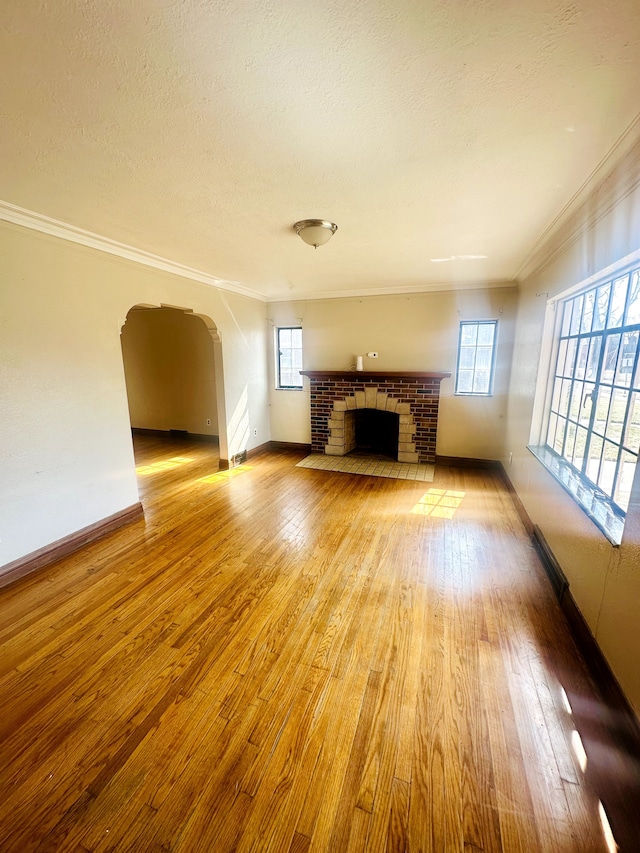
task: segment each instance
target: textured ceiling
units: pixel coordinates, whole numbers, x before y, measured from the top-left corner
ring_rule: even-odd
[[[137,0],[48,0],[3,0],[0,34],[0,199],[233,282],[270,298],[429,288],[433,285],[512,281],[538,241],[633,122],[640,107],[640,0],[565,2],[561,0],[371,0],[328,2],[306,0]],[[340,228],[329,244],[315,251],[294,235],[292,222],[309,216],[334,220]]]

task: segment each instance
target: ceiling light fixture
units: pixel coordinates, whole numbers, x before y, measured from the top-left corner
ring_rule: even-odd
[[[296,232],[304,242],[316,248],[328,242],[337,229],[337,225],[328,221],[316,219],[310,219],[297,222],[293,226]]]

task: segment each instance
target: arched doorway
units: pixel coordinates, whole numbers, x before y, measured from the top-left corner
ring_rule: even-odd
[[[161,433],[186,435],[218,443],[223,466],[228,458],[226,420],[222,362],[222,346],[219,332],[211,318],[178,306],[138,304],[131,308],[121,331],[121,343],[131,425],[134,429]]]

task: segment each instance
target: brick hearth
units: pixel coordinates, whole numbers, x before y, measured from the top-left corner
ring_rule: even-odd
[[[336,456],[346,455],[355,445],[353,415],[356,409],[369,408],[396,413],[399,418],[398,462],[435,462],[437,422],[441,380],[451,375],[443,372],[415,373],[356,371],[311,371],[301,371],[311,381],[311,416],[312,450]]]

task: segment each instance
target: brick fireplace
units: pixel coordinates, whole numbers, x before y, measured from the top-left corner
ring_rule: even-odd
[[[312,451],[342,457],[355,448],[355,412],[364,408],[396,414],[398,420],[398,437],[397,460],[401,462],[435,462],[437,422],[441,380],[451,374],[442,372],[330,371],[306,370],[301,373],[309,378],[311,389],[311,425]]]

